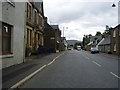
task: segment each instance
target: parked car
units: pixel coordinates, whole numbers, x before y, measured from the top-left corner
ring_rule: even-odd
[[[68,48],[68,50],[73,50],[70,48]]]
[[[82,50],[80,49],[82,48],[77,48],[78,51]]]
[[[95,54],[93,53],[99,53],[99,52],[98,48],[94,47],[95,48],[91,48],[90,52],[91,50],[91,53]]]

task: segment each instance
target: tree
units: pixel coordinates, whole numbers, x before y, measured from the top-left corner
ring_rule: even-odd
[[[111,35],[111,33],[112,27],[110,27],[110,28],[104,31],[102,35],[103,37],[103,38],[107,35]]]
[[[95,36],[99,36],[102,35],[100,31],[97,31]]]
[[[90,41],[89,35],[84,35],[83,40],[83,46],[87,45]]]
[[[79,42],[75,42],[74,47],[74,49],[77,49],[77,46],[81,46],[81,43]]]

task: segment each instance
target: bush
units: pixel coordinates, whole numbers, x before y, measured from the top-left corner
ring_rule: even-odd
[[[31,50],[32,52],[30,45],[26,44],[28,45],[26,45],[25,56],[30,56],[31,54]]]

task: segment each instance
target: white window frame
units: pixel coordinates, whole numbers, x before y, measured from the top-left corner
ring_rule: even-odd
[[[115,43],[114,46],[114,51],[116,51],[117,47]]]
[[[15,2],[12,0],[5,0],[14,7],[15,7]]]
[[[114,30],[113,33],[113,37],[116,37],[116,30]]]

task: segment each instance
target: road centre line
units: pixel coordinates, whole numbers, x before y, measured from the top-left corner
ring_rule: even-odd
[[[109,73],[116,77],[120,79],[120,77],[112,72]]]
[[[100,67],[101,67],[101,65],[94,61],[92,61],[93,63]]]
[[[86,59],[91,59],[87,57],[86,57]]]

